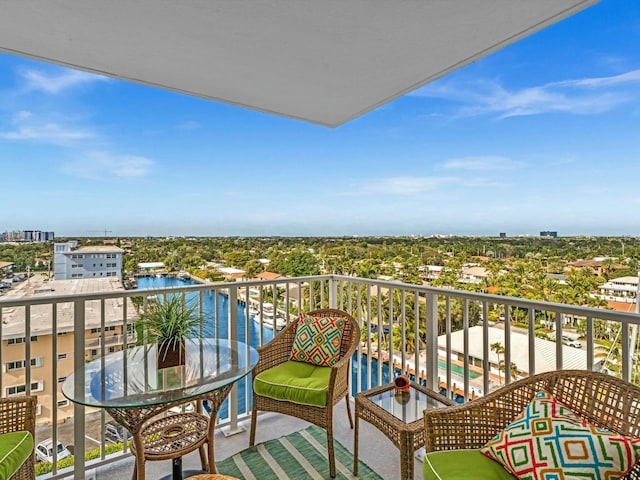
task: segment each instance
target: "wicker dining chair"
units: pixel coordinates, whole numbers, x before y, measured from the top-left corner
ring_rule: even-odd
[[[28,431],[34,439],[35,431],[35,421],[37,400],[37,396],[29,396],[21,395],[7,398],[0,398],[0,435],[15,432]],[[33,444],[31,453],[18,470],[9,477],[10,480],[35,480],[35,466]]]
[[[327,433],[327,437],[330,477],[336,477],[333,431],[333,408],[341,399],[345,398],[350,426],[353,428],[353,421],[350,406],[348,376],[351,365],[351,358],[360,340],[360,327],[353,317],[344,311],[333,309],[324,309],[307,312],[305,316],[342,318],[346,321],[340,347],[339,359],[334,366],[324,368],[331,368],[324,407],[298,403],[289,400],[280,400],[257,394],[254,386],[252,415],[250,438],[250,445],[254,446],[258,411],[267,411],[281,413],[302,419],[325,429]],[[297,320],[288,324],[272,341],[258,349],[260,359],[253,372],[254,384],[257,376],[274,367],[281,365],[290,360],[293,345],[298,325]]]
[[[425,449],[428,457],[430,452],[479,449],[519,416],[538,391],[546,390],[577,415],[593,425],[631,438],[640,438],[640,387],[609,375],[586,370],[560,370],[533,375],[500,388],[483,397],[461,405],[440,409],[424,410],[425,430]],[[623,478],[627,480],[640,480],[640,462]]]

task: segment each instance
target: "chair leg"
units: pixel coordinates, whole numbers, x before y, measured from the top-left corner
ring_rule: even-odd
[[[252,409],[251,423],[250,432],[250,439],[249,446],[254,446],[255,442],[256,427],[257,421],[257,410],[255,406]]]
[[[205,450],[205,446],[203,445],[199,448],[199,452],[202,470],[204,471],[208,471],[209,469],[208,460],[208,456]]]
[[[332,427],[332,423],[331,421],[327,427],[327,445],[329,460],[330,477],[335,479],[336,475],[335,453],[334,450],[334,443]]]
[[[350,406],[349,396],[348,393],[345,397],[346,402],[347,406],[347,411],[351,429],[355,428],[354,427],[354,425],[351,411]]]

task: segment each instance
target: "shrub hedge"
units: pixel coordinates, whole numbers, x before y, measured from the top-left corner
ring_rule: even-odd
[[[46,462],[40,462],[35,464],[35,472],[36,476],[44,475],[52,472],[53,468],[52,463]],[[104,450],[105,456],[115,453],[123,451],[123,443],[116,443],[114,444],[106,444]],[[59,470],[71,467],[74,465],[74,455],[57,461],[57,469]],[[84,457],[86,462],[100,458],[100,448],[96,448],[85,453]]]

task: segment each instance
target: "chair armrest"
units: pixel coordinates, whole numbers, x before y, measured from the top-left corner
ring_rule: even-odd
[[[348,378],[349,371],[351,367],[352,357],[357,347],[359,341],[360,333],[359,329],[353,329],[351,332],[351,337],[348,348],[344,354],[336,364],[331,367],[332,369],[329,381],[329,399],[336,399],[335,395],[341,396],[345,394],[342,392],[349,391]]]
[[[329,380],[329,399],[335,399],[335,395],[342,395],[343,391],[348,390],[348,373],[351,363],[351,357],[353,352],[341,358],[336,364],[331,367],[331,372]]]
[[[534,396],[537,390],[535,385],[524,384],[506,386],[482,398],[460,405],[438,409],[425,410],[424,414],[425,434],[425,448],[427,452],[442,450],[480,448],[516,418],[524,409]]]
[[[253,371],[253,377],[264,371],[281,364],[289,360],[291,353],[292,346],[294,341],[297,327],[297,322],[290,322],[287,326],[278,333],[269,343],[257,348],[259,356],[259,360]]]
[[[28,396],[22,395],[20,396],[14,396],[6,398],[0,398],[0,433],[5,433],[19,431],[27,431],[35,436],[35,419],[37,400],[37,396]]]
[[[470,405],[476,401],[472,401],[467,405],[456,406],[426,410],[424,414],[425,434],[425,448],[427,452],[443,450],[480,448],[484,445],[508,423],[504,414],[498,409],[494,409],[479,405]]]

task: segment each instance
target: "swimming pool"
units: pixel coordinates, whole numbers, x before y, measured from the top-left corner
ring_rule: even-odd
[[[459,376],[464,377],[464,368],[458,365],[451,363],[451,371]],[[447,366],[446,361],[438,359],[438,368],[446,371]],[[469,372],[469,378],[474,379],[478,378],[481,374],[470,369]]]
[[[352,364],[353,386],[353,395],[357,395],[358,375],[360,372],[360,386],[361,390],[365,390],[369,388],[367,380],[368,369],[367,362],[367,358],[366,354],[360,357],[360,369],[358,370],[357,354],[354,354]],[[388,362],[384,362],[382,366],[382,381],[378,379],[378,360],[372,357],[371,362],[371,385],[375,386],[387,383],[391,381],[389,377],[389,366]],[[462,377],[464,376],[464,368],[452,363],[451,368],[452,372]],[[438,359],[438,366],[440,370],[446,371],[446,360]],[[475,371],[469,370],[469,377],[472,381],[482,375]],[[401,370],[396,370],[394,376],[401,374]],[[419,380],[421,384],[425,384],[423,380]]]

